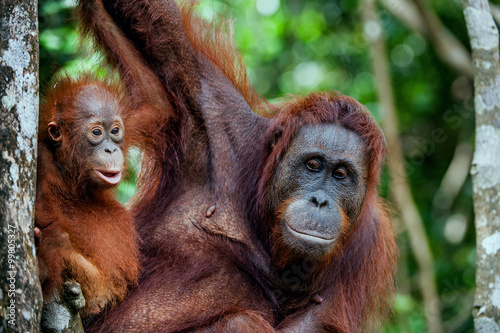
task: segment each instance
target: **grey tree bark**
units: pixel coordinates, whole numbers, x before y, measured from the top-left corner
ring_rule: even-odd
[[[500,332],[500,167],[500,76],[499,53],[499,33],[491,15],[488,0],[463,0],[464,13],[471,43],[474,69],[476,128],[475,149],[471,171],[473,183],[474,206],[475,214],[477,255],[476,290],[473,313],[475,328],[475,332]]]
[[[0,160],[0,332],[39,332],[42,301],[41,291],[37,273],[33,229],[36,174],[38,111],[38,41],[37,0],[0,0],[0,149],[1,153]]]

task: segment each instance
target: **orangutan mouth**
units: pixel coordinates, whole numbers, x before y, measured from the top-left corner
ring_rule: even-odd
[[[121,171],[103,170],[99,170],[95,169],[94,171],[98,177],[107,183],[111,185],[115,185],[119,183],[121,179]]]

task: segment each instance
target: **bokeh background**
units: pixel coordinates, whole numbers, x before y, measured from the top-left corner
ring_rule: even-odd
[[[468,38],[460,0],[380,0],[375,7],[376,23],[364,20],[365,1],[337,0],[202,0],[198,11],[207,19],[233,19],[236,44],[244,56],[251,81],[258,92],[271,100],[290,94],[304,94],[312,90],[337,90],[364,103],[382,125],[387,119],[376,92],[388,92],[390,88],[375,77],[372,45],[369,37],[375,33],[384,34],[386,43],[384,61],[389,66],[399,135],[390,145],[402,146],[404,171],[396,174],[385,170],[380,190],[393,208],[400,252],[400,256],[394,312],[383,332],[428,332],[429,319],[441,327],[443,332],[473,332],[472,311],[475,280],[475,236],[472,203],[472,191],[469,173],[474,137],[473,85],[470,70],[453,57],[470,56]],[[72,18],[75,1],[63,0],[39,0],[40,51],[40,86],[42,95],[50,86],[52,76],[62,69],[74,73],[89,70],[105,75],[106,69],[87,41],[80,44],[76,23]],[[135,173],[133,167],[126,181],[121,184],[117,195],[124,204],[135,192]],[[402,197],[403,203],[396,204],[394,186],[397,178],[409,184],[411,197]],[[401,211],[418,213],[413,221],[423,227],[424,237],[412,228]],[[430,257],[423,260],[414,254],[429,245]],[[436,282],[435,287],[422,281],[422,273]],[[434,289],[434,297],[423,298],[426,288]],[[452,44],[442,44],[452,39]]]

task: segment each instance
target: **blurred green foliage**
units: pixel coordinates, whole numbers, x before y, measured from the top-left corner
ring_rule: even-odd
[[[78,37],[76,29],[76,22],[71,19],[74,5],[73,1],[46,0],[44,1],[39,1],[39,28],[40,32],[39,36],[40,44],[40,88],[45,89],[51,78],[54,73],[61,68],[77,58],[78,50]]]
[[[473,332],[471,312],[475,275],[475,249],[471,183],[469,177],[449,206],[442,203],[437,195],[458,143],[472,144],[474,124],[471,81],[452,70],[439,58],[429,41],[419,34],[409,30],[383,7],[378,7],[378,13],[381,17],[388,44],[388,52],[400,124],[400,135],[413,194],[424,221],[434,256],[442,313],[446,332]],[[372,51],[364,37],[359,1],[341,0],[322,1],[276,0],[202,0],[199,9],[200,13],[209,20],[222,16],[235,18],[235,38],[247,64],[249,77],[259,93],[272,100],[287,94],[304,94],[311,90],[336,90],[354,97],[367,106],[378,120],[382,120],[376,93],[377,83],[372,72]],[[42,93],[54,73],[61,68],[76,72],[84,68],[99,70],[98,57],[89,58],[88,46],[79,48],[75,22],[71,20],[73,2],[68,0],[40,0],[40,78]],[[396,218],[401,256],[398,277],[398,292],[395,299],[394,314],[384,332],[426,332],[426,325],[418,282],[418,270],[406,233]],[[469,49],[460,0],[432,1],[432,8],[451,32]],[[132,169],[128,181],[119,187],[119,198],[124,202],[134,194],[135,173]],[[387,196],[390,183],[387,174],[383,175],[381,190]]]

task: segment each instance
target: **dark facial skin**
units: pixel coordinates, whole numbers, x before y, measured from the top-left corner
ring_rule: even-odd
[[[84,157],[84,165],[79,165],[87,175],[89,179],[101,187],[111,187],[116,185],[120,182],[124,165],[123,151],[124,147],[124,124],[119,114],[120,106],[116,97],[108,91],[98,86],[89,85],[82,88],[74,107],[78,118],[71,130],[79,133],[73,138],[67,138],[76,142],[75,147],[79,157]],[[50,123],[49,132],[52,138],[57,141],[65,139],[57,135],[61,132],[56,123]]]
[[[313,257],[320,257],[331,252],[341,235],[348,231],[360,214],[366,191],[367,159],[365,145],[361,138],[351,131],[336,125],[321,124],[319,125],[306,125],[302,127],[279,165],[271,187],[271,204],[279,219],[279,228],[284,241],[290,248],[306,256]]]

